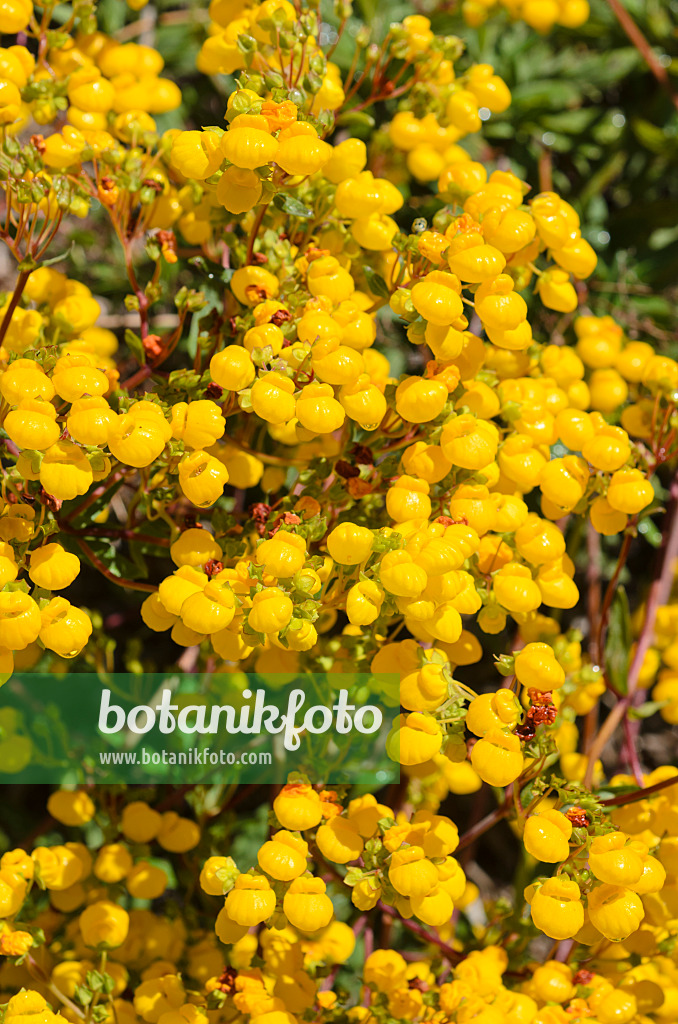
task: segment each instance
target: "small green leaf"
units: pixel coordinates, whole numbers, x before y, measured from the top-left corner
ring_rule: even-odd
[[[648,701],[636,707],[629,708],[628,717],[632,719],[643,719],[651,717],[669,703],[669,701]]]
[[[384,279],[369,266],[365,266],[364,271],[368,286],[372,294],[376,295],[387,300],[390,299],[391,292]]]
[[[309,219],[313,216],[313,210],[308,207],[295,197],[290,195],[279,194],[274,197],[273,203],[276,207],[291,216]]]
[[[78,985],[75,989],[74,994],[77,1001],[83,1006],[87,1006],[91,1003],[93,996],[92,992],[86,987],[82,985]]]
[[[632,123],[632,127],[635,134],[640,143],[647,149],[654,153],[658,154],[667,155],[675,152],[676,146],[676,141],[667,134],[662,127],[658,127],[649,121],[641,118],[635,118]]]
[[[45,260],[42,260],[40,265],[43,267],[50,267],[68,258],[72,252],[74,247],[74,243],[72,240],[67,250],[62,253]]]
[[[654,548],[659,548],[662,541],[662,534],[654,522],[650,517],[646,517],[639,522],[638,527],[638,533],[642,535]]]
[[[344,882],[347,886],[352,887],[359,883],[364,878],[364,873],[362,869],[354,867],[348,869],[347,873],[344,877]]]
[[[354,110],[349,110],[344,113],[340,114],[337,120],[337,125],[360,127],[373,128],[375,124],[375,119],[364,111]]]
[[[125,329],[125,341],[130,351],[141,365],[145,364],[146,359],[142,341],[139,335],[138,335],[129,329]]]
[[[618,586],[610,609],[605,650],[605,663],[610,680],[617,691],[622,694],[627,694],[632,634],[629,604],[624,586]]]

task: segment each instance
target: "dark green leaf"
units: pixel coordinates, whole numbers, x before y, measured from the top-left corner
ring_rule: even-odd
[[[605,649],[605,663],[610,680],[617,691],[622,694],[627,694],[629,664],[632,641],[631,621],[628,598],[624,587],[620,585],[617,589],[610,609]]]
[[[125,341],[130,351],[141,365],[145,364],[146,359],[142,341],[139,335],[138,335],[129,329],[125,329]]]
[[[309,219],[313,216],[313,210],[303,204],[301,201],[290,195],[277,194],[272,203],[281,210],[291,216]]]
[[[375,295],[388,300],[391,294],[387,284],[381,276],[374,271],[371,267],[365,266],[364,271],[368,286],[371,292]]]
[[[354,110],[350,110],[341,114],[337,119],[337,124],[345,126],[372,128],[375,124],[375,119],[364,111]]]
[[[564,107],[582,102],[582,93],[579,85],[559,80],[535,80],[518,85],[513,91],[513,103],[524,110],[530,108],[546,108],[561,111]]]
[[[659,548],[662,541],[662,534],[654,522],[649,516],[638,523],[638,531],[654,548]]]

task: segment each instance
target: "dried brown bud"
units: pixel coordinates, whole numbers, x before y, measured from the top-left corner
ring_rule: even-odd
[[[557,714],[557,709],[553,706],[546,707],[542,706],[533,706],[528,711],[527,716],[531,722],[536,726],[546,723],[551,725],[556,720]]]
[[[280,326],[284,323],[289,322],[292,318],[292,314],[286,310],[277,310],[270,319],[270,323],[276,326]],[[292,344],[288,340],[287,344]]]
[[[360,475],[360,470],[356,467],[351,465],[347,462],[343,460],[336,461],[335,468],[337,474],[345,479],[349,479]]]
[[[63,500],[57,498],[47,492],[42,488],[40,494],[40,501],[47,509],[53,512],[57,512],[60,511],[63,504]]]
[[[266,523],[271,511],[271,506],[262,502],[251,505],[249,511],[256,526],[259,536],[263,536],[266,529]]]
[[[536,733],[535,725],[528,718],[524,723],[516,728],[515,733],[522,741],[527,741],[533,739]]]
[[[587,813],[584,809],[578,806],[574,806],[564,813],[565,815],[574,827],[587,827],[589,823]]]
[[[358,477],[354,477],[347,481],[347,489],[350,495],[355,499],[359,499],[372,492],[373,488],[372,484]]]
[[[216,383],[213,382],[209,384],[204,393],[205,398],[217,401],[222,398],[224,389]]]
[[[217,988],[226,995],[231,996],[236,992],[236,980],[238,976],[238,971],[234,968],[230,966],[225,966],[217,981]]]
[[[361,445],[356,445],[351,449],[351,454],[359,465],[366,465],[370,466],[374,464],[374,459],[373,454],[369,448]]]

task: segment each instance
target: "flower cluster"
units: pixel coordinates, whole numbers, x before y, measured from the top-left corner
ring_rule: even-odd
[[[277,1021],[364,1019],[366,1007],[386,1020],[498,1021],[504,1017],[526,1024],[559,1024],[571,1021],[636,1024],[670,1020],[678,990],[675,962],[665,950],[675,924],[670,895],[678,880],[675,839],[661,838],[668,818],[675,817],[678,771],[666,766],[644,780],[648,786],[675,780],[657,795],[613,809],[614,824],[601,824],[600,809],[542,807],[525,817],[522,840],[531,863],[562,864],[557,874],[536,880],[524,894],[534,920],[553,938],[578,937],[570,959],[516,960],[516,949],[524,945],[517,931],[506,948],[492,940],[494,906],[481,907],[477,891],[453,856],[460,838],[450,818],[423,808],[410,815],[395,811],[368,794],[344,802],[339,793],[296,782],[282,788],[272,803],[269,837],[258,847],[255,864],[243,872],[192,819],[113,790],[95,802],[86,790],[55,790],[47,809],[56,826],[55,843],[5,852],[0,863],[0,951],[7,959],[0,971],[0,988],[9,991],[5,1017],[39,1017],[44,1021],[148,1022]],[[364,997],[353,998],[332,983],[340,967],[350,961],[373,908],[412,927],[425,944],[407,958],[388,947],[366,954],[358,970]],[[454,937],[455,917],[475,919],[473,947],[462,952]],[[205,898],[189,909],[182,896],[185,884],[194,892],[197,874]],[[346,886],[360,915],[353,927],[344,919]],[[96,817],[101,837],[87,845],[81,841]],[[416,920],[437,929],[427,936]]]
[[[458,37],[438,35],[419,13],[392,24],[379,47],[362,28],[347,73],[334,56],[351,20],[341,4],[333,44],[314,4],[213,0],[197,70],[224,88],[221,124],[167,126],[182,94],[155,49],[99,32],[89,0],[60,5],[0,0],[3,30],[18,36],[0,52],[0,236],[16,271],[12,289],[0,296],[0,683],[15,667],[64,671],[64,658],[104,673],[115,665],[97,607],[87,609],[87,579],[127,590],[146,645],[195,672],[370,673],[393,715],[388,756],[404,770],[397,794],[322,789],[322,780],[292,779],[274,796],[266,837],[252,852],[230,854],[213,805],[195,793],[194,817],[106,790],[57,790],[48,811],[66,829],[85,829],[78,841],[59,831],[45,845],[5,852],[0,863],[1,951],[19,962],[0,972],[7,1016],[74,1024],[378,1021],[646,1024],[674,1019],[677,770],[644,771],[634,742],[644,717],[677,722],[675,605],[670,602],[676,493],[666,495],[666,467],[678,456],[678,363],[585,305],[596,256],[576,209],[552,190],[537,192],[507,165],[471,157],[485,120],[507,110],[511,92],[490,64],[471,64]],[[129,283],[122,338],[104,326],[105,301],[80,280],[83,271],[53,252],[74,220],[86,217],[115,239]],[[513,908],[496,896],[482,903],[462,853],[489,827],[503,820],[520,842],[525,867]],[[645,535],[663,548],[659,584],[633,618],[619,588],[633,540]],[[526,0],[502,5],[542,32],[556,23],[575,28],[589,15],[580,0]],[[20,771],[32,758],[19,716],[0,712],[0,771]],[[463,836],[442,802],[491,787],[498,800]],[[363,991],[353,999],[334,983],[363,934]],[[614,556],[610,583],[584,611],[583,537],[590,581],[603,554]],[[424,944],[409,960],[388,947],[393,927]],[[623,723],[622,775],[602,755]],[[539,932],[556,944],[537,968],[530,944]],[[673,497],[663,545],[653,517]],[[465,18],[476,24],[493,5],[464,3]],[[370,956],[376,919],[383,940]]]
[[[103,132],[109,140],[77,151],[69,165],[109,212],[122,240],[132,227],[123,193],[140,206],[132,229],[149,234],[146,248],[157,263],[152,281],[142,290],[132,268],[130,306],[140,310],[143,370],[122,385],[115,364],[117,340],[95,324],[101,307],[84,286],[45,266],[24,270],[4,310],[4,426],[16,457],[13,497],[47,504],[34,540],[65,522],[68,531],[95,497],[115,483],[137,479],[147,516],[168,522],[174,570],[143,605],[144,623],[188,647],[210,639],[217,656],[242,661],[262,645],[327,659],[326,637],[341,610],[348,616],[350,638],[369,626],[362,657],[378,668],[390,651],[379,640],[395,617],[418,642],[454,645],[462,638],[462,616],[475,616],[482,631],[496,634],[511,616],[526,623],[541,605],[567,609],[579,600],[561,532],[551,523],[576,510],[605,535],[619,532],[652,501],[651,461],[631,444],[629,432],[658,448],[665,443],[651,410],[666,407],[676,365],[642,343],[625,343],[614,322],[581,316],[576,322],[577,346],[543,346],[532,337],[525,294],[531,289],[546,307],[567,314],[578,305],[573,279],[589,276],[596,262],[573,208],[551,192],[524,203],[529,187],[508,171],[488,172],[455,141],[480,127],[479,104],[501,111],[510,100],[506,87],[487,64],[453,75],[454,40],[434,40],[427,20],[414,16],[391,30],[393,52],[415,67],[414,81],[388,131],[419,181],[437,175],[440,207],[430,227],[402,229],[403,195],[389,180],[366,170],[367,149],[359,138],[332,145],[323,139],[345,93],[328,88],[335,67],[313,48],[289,5],[273,3],[243,11],[254,42],[236,46],[243,85],[227,103],[228,128],[167,133],[152,157],[133,147],[114,176],[119,145],[101,124],[77,131]],[[179,327],[163,339],[149,331],[148,308],[156,296],[162,266],[177,260],[172,226],[208,252],[230,236],[243,264],[227,274],[234,335],[225,345],[201,335],[210,362],[147,388],[145,382],[172,353],[185,319],[201,307],[199,295],[178,295]],[[210,534],[204,522],[181,532],[180,517],[222,502],[226,486],[275,498],[254,503],[250,529]],[[31,216],[50,231],[54,183],[41,168],[55,143],[34,136],[13,162],[33,164],[30,180],[49,181],[48,195],[15,220],[12,250],[29,245]],[[416,353],[420,371],[392,378],[387,358],[376,347],[377,315],[386,297]],[[128,45],[77,37],[65,50],[91,71],[90,93],[103,74],[126,66]],[[415,113],[430,70],[438,76],[441,117]],[[401,701],[412,712],[437,712],[451,695],[445,678],[433,696]],[[219,59],[231,22],[206,42],[200,63]],[[310,62],[319,69],[305,91],[295,82]],[[261,69],[288,53],[287,75]],[[538,488],[542,515],[529,510],[525,497]],[[308,480],[308,468],[322,451],[325,471]],[[33,635],[2,642],[11,651],[37,640]],[[604,417],[629,402],[618,427]],[[17,188],[13,163],[6,187],[8,202]],[[248,439],[264,429],[266,442],[253,449]],[[78,651],[81,644],[61,644],[58,654]],[[299,229],[280,233],[290,216]],[[64,514],[61,503],[85,498]],[[100,113],[108,129],[116,112]],[[427,719],[440,746],[444,735]]]
[[[3,50],[0,60],[2,87],[0,94],[0,120],[12,136],[18,134],[32,121],[39,125],[49,125],[65,111],[67,125],[61,131],[50,135],[39,147],[46,173],[71,167],[90,148],[97,152],[112,147],[115,139],[129,140],[133,134],[156,129],[152,116],[175,110],[181,104],[181,92],[175,82],[159,76],[165,63],[158,50],[135,43],[121,44],[99,31],[89,31],[75,40],[67,37],[49,50],[48,60],[38,60],[26,45],[15,45]],[[32,2],[6,4],[2,17],[9,17],[6,7],[23,7],[26,17],[21,27],[7,23],[7,31],[11,33],[27,28],[31,22]]]

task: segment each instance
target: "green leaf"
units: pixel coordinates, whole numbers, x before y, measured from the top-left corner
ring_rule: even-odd
[[[384,279],[369,266],[365,266],[364,271],[368,286],[371,292],[376,295],[387,300],[390,299],[391,293]]]
[[[77,1001],[83,1006],[87,1006],[91,1003],[93,996],[92,992],[89,989],[82,985],[78,985],[75,989],[74,994]]]
[[[148,579],[149,575],[148,567],[141,550],[142,546],[136,543],[130,542],[129,547],[130,558],[137,570],[134,578],[141,579]]]
[[[85,978],[88,989],[94,993],[103,991],[109,995],[115,987],[115,980],[107,973],[95,970],[93,971],[88,971]]]
[[[568,110],[543,117],[541,121],[542,126],[550,131],[564,133],[570,135],[576,135],[584,131],[599,115],[599,110],[595,107],[588,107],[572,110]]]
[[[519,84],[512,90],[512,103],[517,108],[525,109],[544,108],[562,112],[564,107],[575,106],[581,102],[582,98],[580,84],[559,80],[535,80]]]
[[[669,703],[668,699],[665,701],[648,701],[636,707],[629,708],[628,717],[632,719],[638,719],[640,720],[651,717]]]
[[[586,88],[587,93],[592,93],[592,87],[607,88],[624,79],[636,68],[642,65],[642,59],[634,46],[615,48],[612,52],[594,53],[590,51],[584,56],[576,50],[563,50],[563,63],[562,72],[556,67],[552,69],[555,77],[560,73],[576,79]]]
[[[373,128],[375,124],[375,119],[364,111],[354,110],[349,110],[339,115],[337,119],[337,124],[343,126],[347,126]]]
[[[647,517],[638,523],[638,533],[642,535],[654,548],[659,548],[662,541],[662,536],[661,532],[651,518]]]
[[[64,252],[45,260],[41,261],[41,267],[50,267],[68,258],[71,254],[74,247],[74,242],[71,241],[70,245]]]
[[[299,200],[293,196],[289,195],[277,194],[272,202],[276,207],[291,216],[309,219],[313,216],[313,210],[306,206]]]
[[[145,353],[142,341],[139,335],[138,335],[129,329],[125,329],[125,341],[130,351],[141,365],[144,365],[146,361]]]
[[[353,887],[361,881],[366,876],[362,869],[355,867],[349,868],[344,878],[344,884],[350,887]]]
[[[667,155],[676,151],[677,145],[675,138],[671,138],[663,129],[642,118],[636,118],[632,123],[632,127],[635,134],[638,139],[644,147],[652,152],[659,154]]]
[[[318,541],[324,536],[327,530],[327,518],[324,516],[315,516],[304,525],[304,529],[301,531],[306,538],[311,541]]]
[[[605,663],[610,680],[617,691],[622,694],[627,694],[632,636],[631,622],[628,598],[624,587],[620,585],[617,589],[610,609],[605,649]]]

